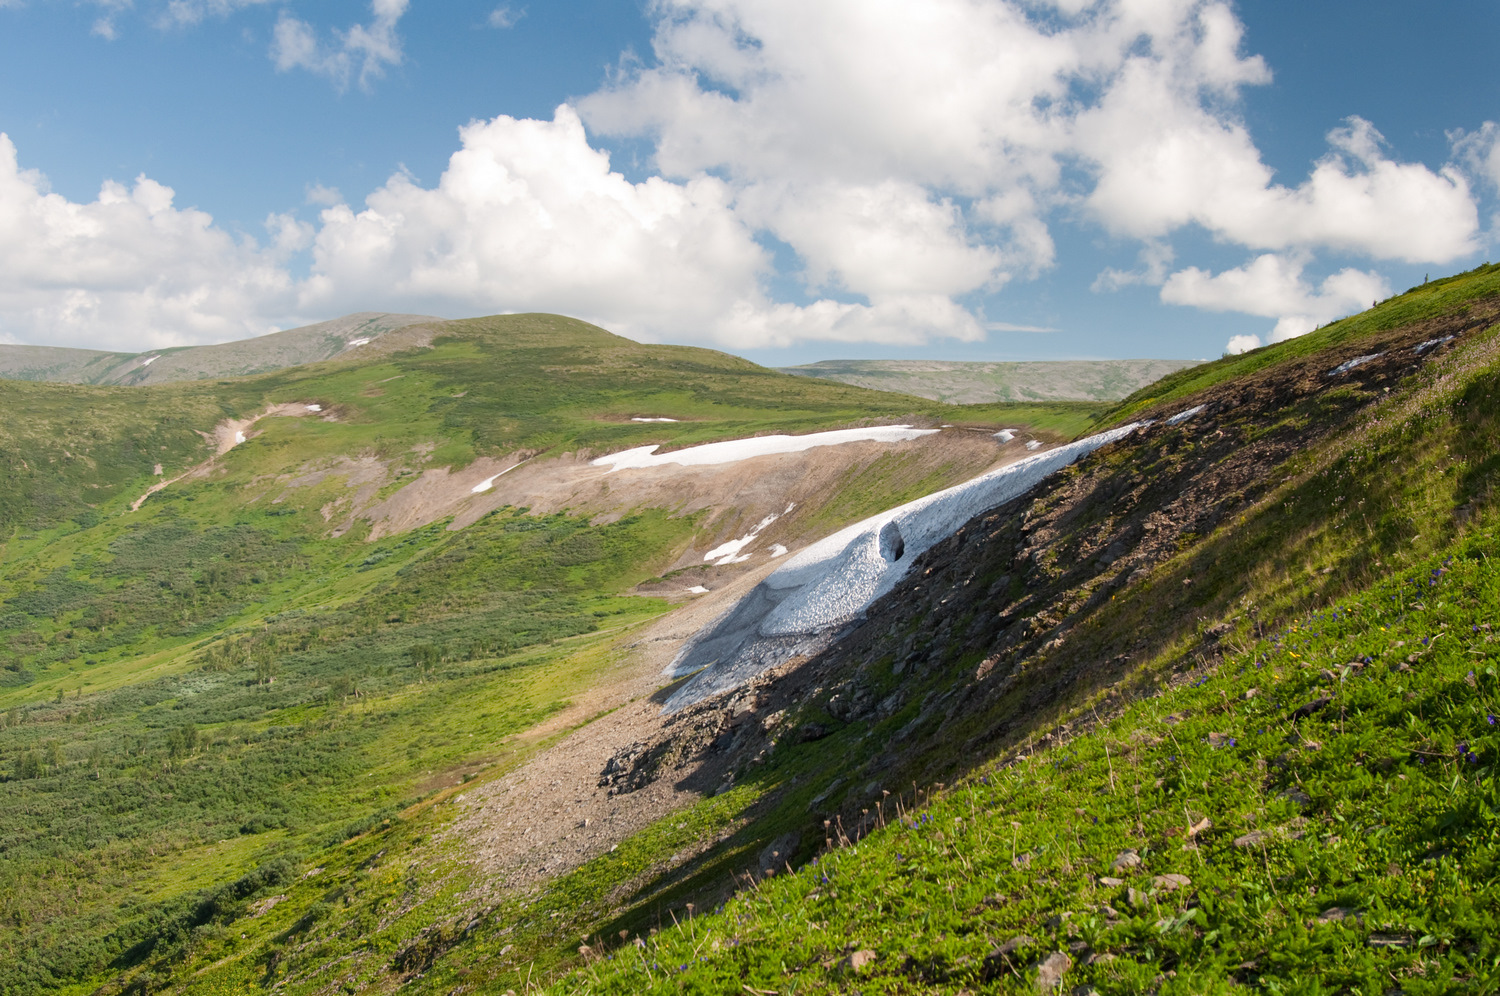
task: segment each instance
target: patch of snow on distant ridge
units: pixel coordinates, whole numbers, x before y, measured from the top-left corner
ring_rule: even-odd
[[[1129,435],[1139,426],[1138,422],[1014,462],[961,484],[858,522],[800,551],[763,580],[726,613],[694,636],[682,649],[665,673],[677,678],[699,672],[666,702],[666,711],[673,711],[734,687],[793,656],[821,651],[844,627],[861,618],[872,603],[895,587],[919,555],[950,535],[975,516],[1024,494],[1047,476],[1100,447]]]
[[[812,448],[853,442],[870,441],[893,443],[914,439],[941,431],[936,429],[916,429],[908,425],[900,425],[828,431],[801,435],[770,435],[705,444],[657,455],[657,445],[634,448],[594,459],[591,464],[595,466],[611,465],[611,472],[675,464],[683,466],[713,465],[730,463],[765,455],[801,452]]]
[[[1033,439],[1028,441],[1025,445],[1026,450],[1033,452],[1042,448],[1045,444],[1038,440]]]
[[[235,443],[240,444],[246,442],[246,434],[242,431],[237,431],[235,435]]]
[[[1002,443],[1007,443],[1015,439],[1017,432],[1011,429],[1003,429],[992,435]]]
[[[770,557],[774,559],[785,555],[789,552],[787,547],[780,544],[773,544],[769,550]]]
[[[1378,358],[1384,354],[1383,353],[1370,354],[1356,357],[1328,371],[1328,376],[1337,376]]]
[[[701,585],[695,585],[685,590],[689,593],[698,594],[707,593],[711,590]]]
[[[160,354],[154,355],[142,359],[141,363],[141,367],[146,367],[160,358]]]
[[[1206,405],[1197,405],[1197,406],[1178,413],[1166,419],[1166,424],[1171,425],[1178,424],[1191,418],[1205,410]]]
[[[1448,335],[1440,338],[1431,339],[1424,342],[1415,347],[1415,352],[1419,355],[1427,350],[1451,341],[1456,337],[1452,335]]]
[[[307,411],[312,412],[322,412],[322,406],[318,404],[308,404],[304,406]]]
[[[355,347],[365,345],[372,341],[370,338],[358,338],[353,340],[349,340],[347,344],[350,347]]]
[[[641,423],[675,423],[680,420],[666,417],[632,417],[630,421]]]

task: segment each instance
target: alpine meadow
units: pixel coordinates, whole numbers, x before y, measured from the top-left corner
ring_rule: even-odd
[[[0,382],[0,529],[0,993],[477,993],[1484,992],[1500,974],[1497,811],[1500,419],[1500,266],[1420,286],[1297,339],[1173,372],[1124,399],[960,405],[781,373],[708,349],[640,344],[558,315],[515,315],[450,322],[405,315],[290,367],[239,348],[225,377],[184,356],[182,377],[100,383],[82,367]],[[796,583],[852,593],[860,559],[808,560],[818,540],[873,521],[885,586],[822,629],[746,628],[730,686],[694,684],[706,642],[761,598],[787,609]],[[1033,476],[986,506],[972,487],[1034,465]],[[965,510],[936,533],[935,510]]]

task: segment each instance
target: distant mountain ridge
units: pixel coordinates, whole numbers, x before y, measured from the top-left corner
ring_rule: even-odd
[[[1196,365],[1201,361],[1154,359],[1077,361],[995,362],[904,360],[831,360],[780,369],[783,373],[829,379],[860,387],[908,394],[952,404],[967,404],[1005,401],[1111,401],[1121,399],[1168,374]]]
[[[252,375],[325,360],[365,346],[393,331],[445,320],[423,315],[363,312],[320,323],[247,339],[211,345],[173,348],[132,353],[31,345],[0,345],[0,377],[5,379],[103,385],[137,385]]]

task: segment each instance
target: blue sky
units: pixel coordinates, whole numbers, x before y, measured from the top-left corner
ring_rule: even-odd
[[[860,356],[1004,359],[1130,356],[1204,357],[1297,333],[1435,275],[1490,259],[1500,177],[1494,56],[1500,45],[1500,15],[1491,1],[1455,0],[1430,17],[1408,4],[1078,0],[1020,4],[1009,0],[660,0],[558,0],[545,4],[216,0],[0,0],[0,133],[0,273],[0,339],[130,350],[235,338],[358,310],[412,310],[452,317],[526,309],[571,313],[638,338],[716,346],[772,364]]]

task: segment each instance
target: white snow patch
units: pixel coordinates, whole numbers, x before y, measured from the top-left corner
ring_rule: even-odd
[[[346,344],[350,347],[355,347],[365,345],[372,341],[372,338],[358,338],[353,340],[349,340]]]
[[[724,543],[705,554],[703,558],[705,562],[713,560],[716,566],[725,566],[749,560],[749,554],[741,555],[743,549],[755,540],[764,529],[776,521],[780,516],[775,513],[763,519],[744,537]],[[788,511],[795,507],[794,503],[788,506]]]
[[[160,358],[159,354],[144,358],[141,363],[141,367],[146,367]]]
[[[800,435],[769,435],[707,444],[656,455],[657,445],[634,448],[594,459],[591,463],[595,466],[611,465],[611,471],[644,468],[673,464],[685,466],[714,465],[737,462],[759,456],[800,452],[817,447],[863,441],[872,441],[894,443],[918,438],[940,431],[936,429],[916,429],[907,425],[829,431]]]
[[[1033,439],[1028,441],[1025,445],[1025,448],[1029,451],[1035,451],[1041,449],[1045,444],[1038,440]]]
[[[802,550],[768,576],[719,619],[702,630],[684,646],[665,673],[679,677],[699,672],[666,702],[668,712],[734,687],[797,654],[817,652],[846,625],[860,618],[874,601],[893,589],[919,555],[950,535],[973,517],[1026,493],[1046,476],[1102,446],[1127,436],[1140,425],[1132,424],[1022,459],[956,486],[887,511],[850,526]]]
[[[785,555],[789,552],[787,547],[780,544],[773,544],[770,548],[769,553],[770,557],[774,559]]]
[[[478,483],[471,489],[471,493],[477,494],[489,491],[493,488],[495,480],[524,463],[526,461],[521,461]]]
[[[322,412],[322,406],[318,404],[308,404],[304,406],[307,411],[312,412]]]
[[[1382,356],[1383,353],[1370,354],[1356,357],[1327,372],[1329,376],[1337,376]]]
[[[1415,352],[1419,355],[1429,349],[1444,344],[1453,340],[1456,336],[1450,335],[1444,337],[1428,340],[1415,347]]]
[[[707,593],[711,590],[701,585],[695,585],[685,590],[689,593],[698,594]]]
[[[1003,429],[992,435],[1002,443],[1007,443],[1015,439],[1017,432],[1011,429]]]
[[[641,423],[675,423],[680,420],[666,417],[632,417],[630,421]]]
[[[1199,405],[1178,413],[1170,417],[1165,420],[1166,424],[1173,425],[1183,422],[1191,418],[1205,410],[1206,405]]]
[[[235,435],[235,444],[240,444],[246,442],[246,434],[242,431],[237,431]]]

